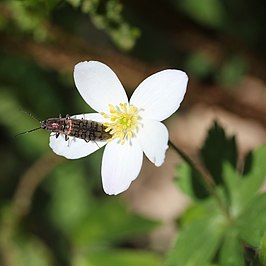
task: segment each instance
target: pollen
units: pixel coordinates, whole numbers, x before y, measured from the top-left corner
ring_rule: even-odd
[[[130,105],[126,103],[121,103],[117,106],[113,106],[112,104],[109,104],[109,114],[102,112],[103,117],[107,119],[108,121],[103,124],[107,127],[105,131],[110,133],[113,137],[107,141],[110,141],[114,139],[118,139],[122,142],[120,143],[123,144],[128,140],[135,137],[139,127],[141,118],[138,113],[139,113],[140,109],[132,105]]]

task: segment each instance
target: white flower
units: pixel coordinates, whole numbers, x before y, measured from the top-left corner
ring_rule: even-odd
[[[52,133],[50,137],[50,146],[54,152],[67,158],[71,159],[75,159],[87,156],[106,144],[102,161],[102,179],[104,191],[108,194],[117,194],[126,190],[132,181],[136,179],[141,169],[143,158],[143,153],[157,166],[161,166],[165,158],[165,153],[168,147],[168,131],[164,124],[160,122],[174,113],[179,107],[185,95],[188,79],[187,75],[183,72],[179,70],[171,69],[163,70],[148,77],[137,87],[129,102],[125,91],[121,83],[116,75],[109,67],[102,63],[95,61],[83,62],[76,65],[74,71],[74,80],[79,92],[83,98],[97,113],[93,113],[74,116],[77,118],[82,118],[97,121],[105,124],[112,135],[111,141],[97,142],[92,141],[87,143],[84,140],[70,137],[70,141],[65,141],[64,135],[57,138]]]

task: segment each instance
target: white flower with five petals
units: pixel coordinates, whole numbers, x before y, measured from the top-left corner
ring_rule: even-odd
[[[104,123],[112,137],[109,141],[91,141],[87,143],[82,139],[70,137],[69,143],[62,135],[57,139],[53,133],[50,137],[50,146],[54,152],[67,158],[71,159],[75,159],[87,156],[106,144],[103,155],[101,172],[102,176],[103,189],[108,194],[118,194],[126,190],[132,182],[139,175],[143,160],[143,152],[147,158],[157,166],[161,166],[164,161],[169,137],[167,128],[161,121],[167,118],[175,112],[179,107],[185,95],[188,79],[187,75],[182,71],[173,69],[169,69],[158,72],[150,76],[140,83],[129,100],[121,83],[115,73],[105,64],[96,61],[80,62],[75,66],[74,73],[74,78],[77,89],[83,98],[97,113],[84,114],[75,116],[75,118],[83,118],[88,120],[92,120]]]

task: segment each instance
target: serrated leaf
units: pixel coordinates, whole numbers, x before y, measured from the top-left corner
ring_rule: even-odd
[[[261,146],[263,147],[260,147],[252,153],[252,164],[251,169],[248,174],[245,177],[241,183],[241,185],[237,190],[238,199],[241,203],[242,201],[242,206],[246,206],[249,202],[255,195],[262,185],[265,179],[266,175],[266,165],[265,161],[266,157],[266,146]]]
[[[173,249],[170,252],[167,257],[166,266],[191,266],[206,265],[211,264],[211,261],[216,253],[220,243],[224,228],[223,222],[221,221],[220,217],[214,216],[208,216],[193,222],[187,225],[179,234]]]
[[[244,161],[243,174],[244,176],[248,174],[249,174],[249,173],[251,170],[253,160],[252,157],[252,153],[250,150],[245,156]]]
[[[257,192],[263,183],[265,179],[266,171],[266,167],[264,161],[266,156],[266,152],[265,147],[261,147],[256,150],[249,155],[250,168],[246,176],[242,176],[236,172],[236,171],[229,163],[225,163],[223,169],[223,177],[225,184],[225,190],[228,200],[228,205],[230,205],[231,214],[235,217],[241,213],[252,199],[255,197]]]
[[[219,257],[219,266],[243,266],[245,265],[243,248],[241,241],[239,237],[238,232],[235,228],[230,228],[226,233],[224,237],[224,240],[221,249]]]
[[[91,253],[85,255],[79,254],[74,260],[73,266],[85,266],[89,265],[100,266],[112,265],[119,266],[134,266],[138,265],[145,266],[157,266],[162,265],[161,258],[154,253],[145,251],[130,250],[120,249],[113,249],[109,250],[104,250],[100,252],[99,251],[93,252],[89,252]]]
[[[225,188],[225,193],[227,201],[227,205],[229,206],[231,215],[234,217],[238,215],[241,212],[242,208],[242,203],[238,198],[238,190],[241,184],[242,178],[231,165],[228,162],[224,164],[223,169],[223,179],[225,183],[224,190]]]
[[[195,200],[201,199],[205,199],[209,194],[205,186],[202,182],[201,177],[186,163],[184,162],[177,166],[177,174],[176,183],[181,190],[192,199]]]
[[[209,198],[209,199],[191,204],[182,215],[180,219],[179,218],[179,223],[181,227],[184,227],[191,223],[195,222],[197,220],[206,219],[210,217],[210,213],[212,217],[222,215],[221,211],[218,207],[218,205],[215,199],[213,198]]]
[[[264,235],[266,231],[266,193],[259,195],[250,202],[248,206],[245,210],[238,218],[236,221],[236,225],[239,231],[240,236],[245,242],[254,247],[259,247],[261,240]]]
[[[237,151],[236,142],[234,137],[226,137],[225,132],[219,125],[216,121],[213,125],[209,130],[208,135],[200,152],[203,163],[214,179],[215,183],[218,185],[223,183],[223,165],[226,161],[234,168],[236,167],[237,157]],[[201,177],[197,173],[197,172],[187,165],[177,167],[178,174],[181,178],[177,179],[177,183],[183,191],[193,199],[202,199],[206,198],[210,195],[203,182]]]
[[[202,148],[201,149],[200,153],[203,163],[214,179],[216,184],[222,184],[223,182],[222,175],[223,177],[223,163],[226,161],[230,163],[235,169],[236,166],[238,154],[237,156],[237,149],[235,137],[227,137],[224,130],[218,123],[219,122],[214,122],[213,126],[209,129],[207,137]]]
[[[194,187],[193,186],[193,179],[191,167],[186,163],[184,162],[180,164],[179,164],[176,169],[177,174],[176,183],[177,185],[181,190],[183,192],[192,199],[196,200],[197,198],[197,194]]]

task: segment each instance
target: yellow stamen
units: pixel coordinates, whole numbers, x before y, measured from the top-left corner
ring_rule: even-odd
[[[124,144],[126,140],[128,140],[134,137],[135,137],[136,130],[137,131],[140,124],[141,117],[138,115],[139,109],[132,105],[128,105],[127,103],[121,103],[117,106],[113,106],[112,104],[107,105],[109,106],[109,114],[107,114],[103,112],[101,114],[104,118],[109,119],[109,121],[104,123],[106,127],[105,131],[110,133],[113,137],[107,141],[110,141],[117,138],[121,141],[121,144]]]

